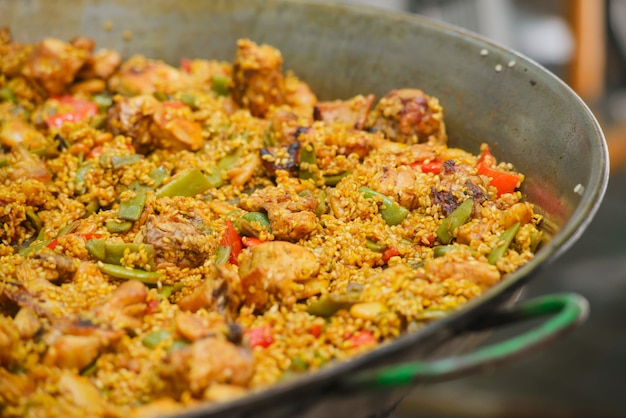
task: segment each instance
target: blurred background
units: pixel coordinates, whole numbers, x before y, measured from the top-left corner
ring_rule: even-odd
[[[343,0],[376,7],[423,15],[471,30],[523,53],[546,67],[570,85],[590,107],[600,122],[607,139],[611,163],[611,176],[607,193],[600,210],[585,233],[570,250],[531,281],[524,291],[523,299],[550,293],[573,291],[585,296],[590,301],[591,313],[586,323],[570,335],[537,353],[483,375],[477,375],[418,388],[402,402],[392,417],[397,418],[586,417],[626,417],[626,277],[626,0]],[[507,331],[500,331],[485,343],[507,336]]]

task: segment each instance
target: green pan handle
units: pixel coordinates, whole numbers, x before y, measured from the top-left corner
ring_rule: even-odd
[[[488,327],[508,325],[539,318],[548,315],[553,316],[538,326],[515,337],[479,349],[473,352],[454,357],[428,361],[417,361],[365,371],[342,380],[339,387],[347,390],[384,389],[410,385],[419,382],[447,380],[506,362],[543,346],[557,339],[576,327],[586,319],[588,312],[588,301],[581,296],[571,293],[549,295],[522,302],[512,307],[489,313],[488,322],[478,323],[478,328],[483,329]]]

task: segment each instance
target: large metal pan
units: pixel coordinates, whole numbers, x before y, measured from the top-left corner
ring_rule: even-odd
[[[387,389],[434,379],[449,378],[511,358],[559,336],[579,323],[586,315],[586,300],[572,294],[556,295],[506,308],[508,302],[527,280],[562,253],[581,235],[599,206],[608,182],[608,154],[603,134],[589,109],[563,82],[526,57],[470,33],[417,17],[356,6],[297,0],[217,0],[209,1],[175,0],[129,1],[71,0],[0,0],[0,26],[10,25],[17,40],[34,42],[46,36],[68,39],[79,34],[93,37],[100,47],[115,48],[127,56],[135,52],[176,63],[183,57],[207,57],[232,60],[237,38],[247,37],[280,48],[287,67],[309,83],[322,99],[347,98],[360,93],[374,93],[379,97],[392,88],[415,87],[439,98],[445,109],[451,145],[477,152],[480,142],[488,142],[497,157],[510,162],[527,177],[522,190],[545,218],[544,228],[549,238],[543,245],[535,259],[456,313],[356,359],[340,363],[226,404],[196,406],[184,416],[367,416],[386,412],[400,399],[407,389]],[[509,341],[467,353],[478,337],[474,330],[544,315],[554,314],[547,322]],[[443,360],[431,360],[439,355],[453,355]]]

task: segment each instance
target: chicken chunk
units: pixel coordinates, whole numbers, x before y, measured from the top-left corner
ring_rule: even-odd
[[[338,100],[330,102],[321,102],[316,105],[314,109],[314,119],[322,121],[329,124],[334,123],[341,123],[359,130],[364,127],[375,99],[373,95],[364,96],[360,95],[348,100]]]
[[[286,103],[285,92],[285,81],[282,71],[283,60],[280,51],[268,45],[260,46],[249,40],[238,40],[236,57],[233,63],[233,84],[230,91],[238,105],[249,109],[252,115],[263,118],[271,106],[278,106]]]
[[[445,280],[451,280],[455,281],[466,280],[479,286],[484,290],[492,286],[500,281],[501,275],[496,266],[472,258],[471,255],[461,253],[453,256],[447,254],[429,261],[425,265],[426,274],[435,282],[441,282]]]
[[[105,49],[101,49],[87,59],[85,63],[78,73],[78,77],[84,79],[90,79],[97,78],[107,80],[112,76],[121,64],[122,59],[119,53],[113,50]]]
[[[295,194],[286,194],[283,189],[276,187],[266,187],[266,188],[258,190],[248,197],[241,200],[240,205],[243,209],[250,211],[258,211],[262,209],[267,212],[271,230],[273,235],[279,240],[296,241],[310,234],[317,227],[317,218],[315,213],[318,203],[317,199],[312,196],[302,196]]]
[[[138,328],[142,326],[143,317],[147,308],[147,303],[148,289],[144,284],[137,280],[131,280],[123,283],[113,291],[107,299],[99,306],[94,309],[95,317],[104,322],[111,325],[116,329],[133,328]]]
[[[234,271],[224,266],[218,266],[212,265],[210,273],[204,279],[203,283],[189,294],[180,299],[177,304],[184,311],[195,312],[203,308],[213,311],[223,312],[229,309],[236,310],[240,303],[240,298],[237,296],[240,292],[238,288],[239,279]]]
[[[179,393],[188,390],[195,396],[199,396],[214,383],[225,383],[242,386],[246,386],[253,375],[253,357],[247,348],[237,346],[225,340],[218,338],[205,338],[194,342],[190,346],[172,352],[166,357],[165,362],[160,372],[162,378],[174,385],[174,392]]]
[[[49,96],[61,95],[72,82],[76,74],[86,61],[90,55],[88,51],[59,40],[50,38],[46,38],[37,45],[22,70],[22,74],[27,78],[36,83],[42,86]]]
[[[162,61],[149,59],[139,55],[130,58],[122,64],[117,72],[110,77],[108,85],[111,91],[127,96],[151,94],[157,92],[166,93],[173,93],[183,86],[184,82],[181,72],[177,69],[168,65]]]
[[[203,264],[212,251],[209,236],[201,231],[189,220],[181,215],[178,214],[169,216],[161,215],[156,215],[149,217],[146,227],[144,242],[153,246],[155,250],[155,259],[157,268],[168,264],[172,264],[176,265],[180,268],[190,268],[197,267]]]
[[[388,138],[395,141],[412,144],[420,142],[430,142],[436,144],[443,144],[447,141],[447,137],[443,120],[443,110],[436,98],[428,96],[420,90],[414,89],[401,89],[391,91],[381,99],[369,117],[366,128],[376,132],[381,132]]]
[[[314,278],[320,270],[320,263],[313,252],[299,245],[281,241],[270,241],[249,248],[242,252],[239,261],[239,272],[245,303],[249,305],[253,304],[257,307],[264,307],[270,300],[270,295],[280,300],[287,305],[293,304],[301,297],[304,290],[303,283]]]

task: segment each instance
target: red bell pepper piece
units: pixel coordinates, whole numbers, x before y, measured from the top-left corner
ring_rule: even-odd
[[[401,255],[400,254],[400,252],[395,248],[391,247],[387,247],[382,253],[382,260],[384,263],[388,263],[388,262],[392,257]]]
[[[231,264],[238,265],[237,259],[243,248],[243,244],[241,238],[230,220],[227,220],[226,225],[227,223],[226,229],[219,245],[230,247],[231,250],[229,258],[229,261]]]
[[[263,243],[264,241],[254,237],[242,237],[242,240],[243,244],[246,248],[258,245]]]
[[[65,122],[78,122],[90,116],[96,115],[98,112],[98,104],[88,100],[78,99],[70,95],[66,95],[55,99],[58,103],[59,107],[59,112],[46,118],[46,123],[49,128],[58,127],[62,126]]]
[[[355,348],[363,346],[376,344],[378,342],[371,332],[366,330],[362,330],[348,338],[347,341],[350,343],[351,347]]]
[[[420,168],[423,173],[431,173],[436,174],[440,173],[442,167],[444,162],[440,160],[434,160],[427,162],[419,161],[411,164],[411,168]]]
[[[266,348],[272,344],[274,340],[271,329],[269,325],[264,326],[250,329],[245,332],[251,347],[261,347]]]
[[[309,330],[309,333],[315,337],[315,338],[319,338],[320,334],[321,335],[323,328],[324,327],[320,324],[313,324]]]
[[[478,174],[483,175],[490,178],[490,184],[497,189],[497,196],[499,197],[503,194],[514,192],[516,188],[520,186],[520,176],[515,173],[511,173],[502,171],[492,168],[497,162],[487,147],[484,148],[477,162],[477,170]]]

